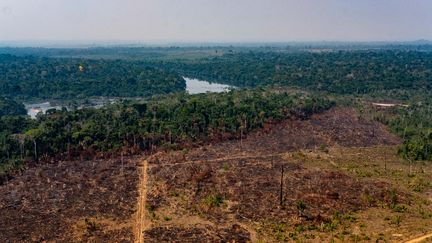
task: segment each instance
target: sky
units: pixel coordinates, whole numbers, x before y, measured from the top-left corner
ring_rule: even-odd
[[[280,42],[299,41],[406,41],[422,39],[432,40],[432,0],[0,0],[0,41],[129,41],[156,42],[160,41],[171,42]]]

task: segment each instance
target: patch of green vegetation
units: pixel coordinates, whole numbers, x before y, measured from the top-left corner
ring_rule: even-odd
[[[305,202],[302,200],[300,200],[296,202],[296,207],[299,213],[299,215],[303,215],[304,212],[307,207]]]
[[[432,212],[424,209],[425,208],[420,207],[418,211],[419,214],[421,215],[422,219],[431,219],[432,217]]]
[[[368,205],[373,205],[376,201],[374,197],[370,194],[367,192],[363,192],[360,196],[360,198],[364,201],[368,203]]]
[[[353,216],[355,215],[349,214],[344,214],[343,216],[342,214],[342,219],[347,221],[353,223],[357,222],[357,217]]]
[[[155,211],[156,208],[152,205],[148,205],[147,203],[146,208],[148,211],[149,216],[150,220],[159,220],[159,218]]]
[[[402,221],[402,219],[401,215],[396,215],[395,218],[390,222],[393,224],[397,226],[398,227],[399,227]]]
[[[404,205],[399,204],[395,206],[394,205],[393,210],[395,212],[402,213],[406,212],[408,208]]]
[[[360,169],[356,169],[354,170],[357,176],[358,177],[363,178],[367,178],[372,177],[372,173],[368,171]]]
[[[150,220],[154,221],[155,220],[159,220],[159,216],[157,215],[155,211],[149,211],[149,216]]]
[[[0,162],[0,182],[3,181],[7,180],[8,177],[11,172],[12,171],[16,171],[22,169],[24,165],[21,159],[10,159],[12,160],[7,160],[3,162]]]
[[[296,232],[301,233],[305,231],[306,231],[307,228],[303,225],[298,225],[295,229]]]
[[[389,205],[391,209],[394,209],[396,206],[398,202],[398,198],[397,194],[396,189],[392,189],[389,193],[390,193],[390,205]]]
[[[316,239],[316,236],[314,234],[310,233],[305,233],[307,234],[303,234],[303,237],[306,239],[311,240]]]
[[[184,155],[188,154],[189,153],[189,149],[185,148],[184,148],[181,150]]]
[[[319,150],[325,153],[329,153],[329,149],[327,145],[325,144],[321,144],[319,148]]]
[[[284,241],[288,240],[288,238],[286,234],[286,224],[280,223],[274,223],[270,225],[272,233],[273,233],[274,238],[280,241]]]
[[[229,171],[230,169],[230,165],[226,163],[224,163],[223,168],[224,171]]]
[[[167,142],[165,142],[160,145],[161,149],[168,151],[177,150],[179,149],[179,145],[175,143]]]
[[[409,182],[409,186],[413,191],[417,192],[421,192],[425,190],[427,188],[431,186],[431,182],[427,181],[419,176],[417,175],[413,176]]]
[[[223,203],[223,198],[221,194],[214,194],[216,195],[211,195],[207,196],[204,200],[204,203],[209,207],[220,207]]]
[[[350,224],[353,223],[357,222],[357,217],[351,214],[344,214],[338,211],[336,211],[333,215],[329,221],[321,223],[318,227],[314,228],[324,232],[330,232],[334,231],[342,226],[341,237],[345,237],[343,236],[351,234],[349,231]],[[314,229],[310,227],[309,227],[309,229]]]
[[[291,238],[292,240],[297,239],[299,232],[303,230],[301,226],[298,228],[293,232],[289,232],[289,226],[285,223],[275,222],[266,220],[266,221],[261,222],[261,226],[257,230],[257,234],[269,236],[278,242],[283,242],[287,241]]]
[[[337,229],[339,225],[340,221],[338,219],[332,218],[329,222],[323,223],[320,225],[320,230],[323,231],[333,231]]]
[[[410,163],[410,166],[416,164],[421,165],[426,161],[432,161],[432,100],[430,94],[424,94],[424,97],[419,101],[415,102],[412,100],[407,107],[395,107],[390,109],[385,113],[379,113],[375,119],[390,127],[392,131],[401,137],[404,141],[397,152]]]
[[[289,238],[290,238],[295,241],[298,240],[298,233],[296,232],[291,232],[288,234]]]

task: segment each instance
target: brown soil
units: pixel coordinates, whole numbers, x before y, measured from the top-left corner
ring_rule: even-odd
[[[123,170],[120,161],[116,160],[102,161],[75,161],[41,165],[36,168],[31,168],[5,185],[0,187],[0,242],[39,242],[45,240],[49,242],[55,241],[62,242],[130,242],[133,238],[132,225],[128,222],[135,210],[136,199],[137,195],[136,186],[138,180],[137,159],[124,160]]]
[[[289,240],[287,230],[296,227],[330,227],[336,215],[345,215],[371,208],[389,207],[393,185],[389,181],[373,180],[363,180],[331,167],[309,167],[285,154],[302,149],[323,150],[333,146],[356,147],[367,147],[398,144],[400,140],[386,131],[382,125],[359,118],[353,109],[336,108],[305,120],[290,120],[277,124],[269,124],[261,130],[251,133],[245,139],[228,141],[183,151],[157,153],[147,158],[148,164],[147,176],[140,175],[144,158],[132,158],[124,162],[123,169],[119,160],[65,162],[58,164],[46,164],[28,170],[0,188],[0,242],[35,242],[43,240],[65,242],[174,242],[219,242],[276,241]],[[399,202],[408,204],[411,200],[409,194],[397,189],[396,193]],[[282,189],[282,204],[280,196],[281,166],[285,168]],[[144,203],[140,203],[140,192],[146,193]],[[303,210],[298,207],[300,201],[306,206]],[[140,209],[145,208],[145,213],[139,214]]]
[[[147,242],[152,242],[156,243],[163,242],[180,242],[178,243],[187,242],[247,242],[250,238],[250,233],[245,230],[238,225],[235,224],[230,227],[226,228],[216,229],[211,226],[202,226],[204,227],[197,226],[188,228],[172,227],[154,227],[153,229],[146,231],[145,237]]]
[[[213,144],[195,149],[185,154],[179,152],[169,154],[172,158],[168,159],[164,156],[163,163],[171,163],[200,160],[208,160],[227,157],[232,158],[236,156],[257,156],[270,155],[283,152],[332,146],[337,145],[347,147],[369,147],[379,145],[395,145],[401,142],[400,138],[388,132],[385,126],[379,123],[370,121],[359,117],[354,109],[344,108],[335,108],[320,114],[313,115],[309,120],[287,120],[281,123],[273,124],[268,124],[262,129],[251,133],[243,141],[234,140]],[[160,157],[157,155],[152,158],[157,161]]]
[[[315,227],[325,225],[333,220],[335,214],[346,214],[369,208],[390,205],[392,185],[386,182],[359,180],[341,172],[328,169],[308,168],[286,157],[284,153],[304,149],[325,149],[330,146],[359,147],[369,147],[379,145],[395,145],[401,141],[391,134],[380,124],[359,118],[353,109],[337,109],[312,116],[309,120],[290,120],[277,124],[269,124],[263,129],[250,134],[242,141],[234,140],[205,146],[191,150],[156,154],[148,158],[150,165],[149,174],[151,189],[148,193],[148,201],[149,213],[152,217],[154,227],[145,232],[146,239],[151,241],[180,239],[190,241],[201,238],[211,241],[228,242],[229,238],[205,238],[209,235],[220,236],[218,232],[228,229],[234,225],[249,233],[247,238],[237,240],[236,242],[255,241],[257,234],[267,240],[283,240],[280,238],[264,237],[269,229],[289,225]],[[408,201],[407,196],[402,192],[395,192],[401,202]],[[280,195],[282,165],[285,169],[282,187],[282,204]],[[198,217],[202,220],[188,225],[192,217]],[[307,208],[300,210],[297,205],[302,201]],[[222,202],[217,206],[213,201],[219,196]],[[204,230],[201,225],[207,226]]]
[[[342,108],[336,108],[321,114],[313,115],[309,120],[287,120],[281,123],[275,124],[268,124],[262,129],[248,135],[248,137],[242,141],[234,140],[202,147],[189,153],[186,157],[187,160],[220,158],[225,154],[233,155],[238,153],[252,155],[259,155],[298,150],[303,149],[337,145],[349,147],[367,147],[379,145],[395,145],[401,142],[400,138],[388,132],[382,124],[376,122],[372,122],[359,117],[354,109]]]

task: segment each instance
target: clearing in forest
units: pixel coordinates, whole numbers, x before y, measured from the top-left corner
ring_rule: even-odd
[[[353,109],[336,108],[305,120],[289,120],[276,124],[268,124],[263,128],[249,134],[243,140],[232,140],[179,151],[159,152],[147,157],[131,157],[122,164],[120,160],[88,161],[73,161],[41,165],[27,170],[0,188],[0,212],[4,220],[0,220],[0,242],[36,241],[47,240],[83,242],[191,242],[195,241],[220,242],[240,242],[255,241],[276,242],[299,239],[305,242],[328,241],[373,241],[384,239],[390,242],[399,242],[427,234],[432,227],[432,202],[428,193],[432,192],[430,166],[414,167],[414,174],[407,174],[409,165],[395,153],[400,140],[391,134],[380,124],[359,117]]]

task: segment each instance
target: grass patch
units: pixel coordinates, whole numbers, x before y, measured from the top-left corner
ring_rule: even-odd
[[[12,160],[8,160],[0,162],[0,183],[7,180],[14,171],[17,171],[23,168],[24,167],[24,163],[21,160],[17,159],[10,159]]]
[[[211,195],[207,196],[204,200],[205,205],[207,205],[209,207],[220,207],[223,203],[223,198],[221,194],[214,194],[216,195]]]

